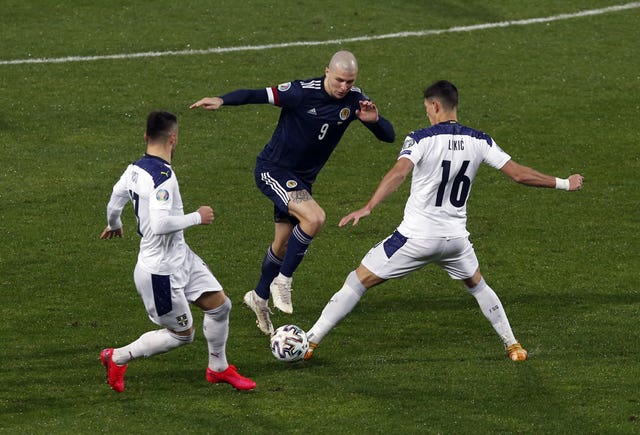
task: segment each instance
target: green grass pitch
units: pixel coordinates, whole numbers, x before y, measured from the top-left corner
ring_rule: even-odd
[[[624,0],[457,1],[333,0],[324,2],[214,1],[1,1],[0,6],[0,360],[0,433],[462,433],[638,433],[640,413],[638,247],[640,188],[640,45],[638,41],[639,4],[621,10],[536,23],[404,37],[286,46],[218,53],[36,63],[9,63],[15,59],[61,58],[317,42],[549,17],[625,4]],[[507,359],[495,334],[463,287],[434,266],[369,291],[350,316],[325,339],[310,363],[282,364],[273,358],[251,312],[242,306],[242,295],[257,283],[260,261],[272,237],[271,206],[253,185],[253,161],[268,139],[280,112],[272,106],[225,107],[217,113],[187,110],[193,101],[242,87],[257,88],[321,74],[332,53],[341,48],[352,50],[361,62],[358,83],[394,124],[398,138],[393,145],[378,143],[361,125],[353,124],[314,186],[314,196],[327,212],[327,222],[295,276],[294,315],[273,314],[274,324],[294,323],[306,329],[370,247],[390,233],[401,220],[408,182],[356,228],[337,228],[340,217],[363,204],[395,159],[405,134],[426,125],[421,93],[427,84],[443,77],[459,85],[461,122],[486,131],[519,162],[562,177],[578,171],[586,177],[583,191],[575,193],[520,187],[486,166],[479,172],[469,206],[469,226],[485,277],[500,296],[516,334],[531,354],[525,363],[515,364]],[[174,111],[180,119],[181,137],[175,163],[187,212],[210,203],[218,216],[213,226],[186,229],[187,243],[207,261],[233,301],[228,359],[259,384],[249,395],[205,382],[206,350],[197,313],[195,344],[130,365],[125,393],[110,391],[97,356],[103,347],[124,345],[151,328],[131,279],[139,244],[130,205],[124,215],[125,239],[99,241],[111,187],[126,166],[143,152],[144,119],[154,108]]]

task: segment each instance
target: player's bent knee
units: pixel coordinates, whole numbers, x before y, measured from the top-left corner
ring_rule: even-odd
[[[225,316],[229,314],[232,308],[232,304],[231,299],[225,296],[225,300],[220,306],[216,308],[216,313],[222,316]]]
[[[192,325],[185,331],[171,331],[170,330],[171,334],[175,335],[178,340],[182,340],[193,341],[193,338],[196,332]]]
[[[169,331],[172,337],[179,341],[178,346],[193,343],[195,335],[195,331],[192,327],[187,330],[179,332]]]
[[[222,320],[228,317],[232,307],[232,301],[227,297],[225,297],[225,301],[217,307],[212,309],[205,312],[206,315],[216,320]]]
[[[320,209],[319,213],[316,220],[317,225],[321,226],[320,227],[324,226],[324,225],[326,221],[326,212],[322,209]]]
[[[311,216],[307,219],[306,224],[307,225],[303,224],[303,228],[308,234],[312,236],[316,234],[321,230],[324,225],[326,221],[326,215],[324,211],[320,209],[320,212],[315,214]]]

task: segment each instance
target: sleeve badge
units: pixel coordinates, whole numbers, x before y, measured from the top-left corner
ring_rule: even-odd
[[[168,201],[170,197],[169,192],[165,189],[161,189],[156,192],[156,200],[160,202],[166,202]]]

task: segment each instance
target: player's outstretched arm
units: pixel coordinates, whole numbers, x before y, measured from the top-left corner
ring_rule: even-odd
[[[218,110],[222,105],[235,106],[249,104],[266,104],[271,103],[266,89],[239,89],[217,97],[206,97],[194,103],[190,107],[190,109],[201,107],[208,110]]]
[[[339,226],[342,227],[353,220],[353,226],[357,225],[360,219],[370,215],[372,210],[384,200],[385,198],[398,189],[399,186],[403,183],[407,176],[412,170],[414,166],[413,162],[407,158],[400,158],[387,174],[383,178],[373,195],[364,207],[347,215],[340,220]]]
[[[554,188],[558,189],[571,191],[580,190],[583,184],[583,176],[579,174],[574,174],[565,180],[541,173],[534,169],[520,164],[510,159],[501,169],[502,172],[516,182],[522,184],[529,186],[536,187]]]
[[[339,223],[339,227],[343,227],[351,221],[353,221],[353,226],[357,225],[360,219],[370,215],[372,211],[365,206],[358,210],[350,213],[342,218]]]
[[[205,97],[192,104],[189,108],[192,109],[201,107],[207,110],[216,110],[220,108],[224,103],[223,99],[219,97]]]

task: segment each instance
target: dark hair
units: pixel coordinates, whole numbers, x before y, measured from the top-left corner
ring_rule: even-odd
[[[171,113],[164,111],[154,111],[149,114],[147,120],[146,135],[151,140],[156,140],[168,137],[168,136],[177,124],[177,116]]]
[[[446,110],[451,110],[457,107],[458,103],[458,90],[454,84],[445,80],[441,80],[434,83],[425,89],[424,94],[425,99],[435,98],[439,100]]]

